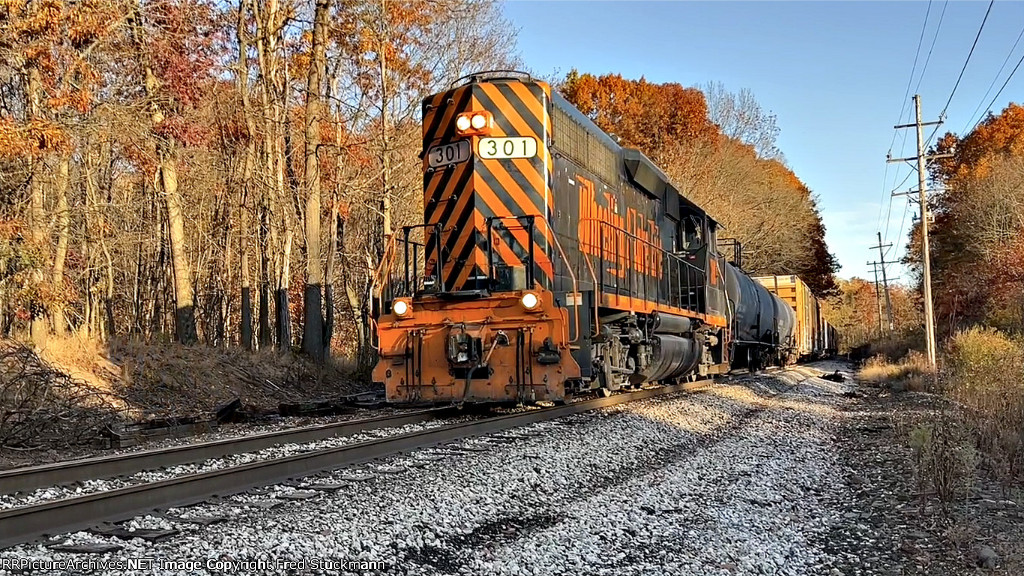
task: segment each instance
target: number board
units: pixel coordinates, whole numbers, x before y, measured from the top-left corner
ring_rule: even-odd
[[[533,158],[537,153],[537,141],[531,137],[501,137],[497,138],[481,138],[478,147],[478,152],[481,158],[490,159]]]
[[[446,144],[442,144],[431,147],[427,152],[429,166],[433,168],[464,162],[469,159],[471,152],[470,142],[467,140],[462,140],[455,142]]]

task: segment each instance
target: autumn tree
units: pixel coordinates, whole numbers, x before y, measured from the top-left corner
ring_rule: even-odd
[[[782,154],[776,144],[781,131],[777,123],[777,116],[763,109],[751,90],[745,88],[736,93],[732,93],[720,82],[709,82],[701,89],[707,101],[708,117],[719,129],[723,135],[732,140],[741,142],[752,147],[759,158],[781,160]]]
[[[197,341],[192,275],[185,232],[185,210],[179,189],[178,160],[178,144],[182,141],[196,143],[203,135],[199,127],[190,122],[186,112],[198,105],[212,74],[211,38],[206,28],[211,20],[213,7],[204,3],[179,0],[143,4],[141,0],[136,0],[130,11],[128,26],[145,96],[144,103],[149,116],[156,181],[166,209],[175,305],[175,332],[178,340],[187,345]]]
[[[324,354],[323,331],[322,295],[324,277],[320,246],[321,224],[321,172],[319,156],[321,115],[323,106],[322,99],[322,87],[326,71],[325,44],[327,40],[330,0],[316,0],[315,10],[307,77],[306,94],[304,148],[305,161],[304,172],[306,201],[305,209],[306,277],[304,304],[305,316],[303,343],[304,352],[322,362]]]
[[[365,369],[372,361],[372,350],[369,346],[370,278],[384,251],[385,237],[404,225],[422,223],[422,175],[418,156],[421,151],[420,103],[425,96],[447,89],[452,82],[470,71],[514,68],[517,63],[510,48],[515,45],[515,32],[496,3],[467,0],[339,0],[328,53],[329,85],[334,86],[334,107],[349,136],[342,152],[348,164],[339,176],[339,184],[346,191],[338,229],[343,255],[340,264],[345,268],[344,291],[358,346],[357,358]]]
[[[884,317],[884,295],[879,293],[874,282],[855,277],[849,280],[837,280],[838,294],[824,302],[826,317],[842,336],[843,347],[847,350],[879,339],[879,319]],[[898,336],[904,336],[919,330],[923,322],[920,307],[920,298],[915,289],[893,282],[889,287],[889,295],[893,313],[893,333]],[[884,335],[889,335],[886,327]],[[883,326],[888,320],[883,319]]]
[[[938,160],[931,167],[931,179],[941,186],[931,200],[934,222],[930,227],[933,291],[938,326],[944,333],[979,324],[991,325],[1013,332],[1024,331],[1024,246],[1020,239],[1024,230],[1024,135],[1024,107],[1011,103],[999,115],[991,114],[966,135],[945,134],[933,148],[932,153],[951,153],[952,157]],[[919,230],[916,225],[912,230],[906,262],[917,272],[920,252]]]

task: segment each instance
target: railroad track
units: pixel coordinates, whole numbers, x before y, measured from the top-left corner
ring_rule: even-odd
[[[255,487],[276,484],[316,473],[474,436],[479,436],[633,401],[706,388],[715,381],[706,380],[695,382],[648,389],[575,402],[567,405],[528,411],[439,427],[331,448],[317,450],[153,482],[32,505],[0,510],[0,549],[33,541],[41,538],[90,528],[105,522],[123,521],[149,511],[196,504],[213,497],[240,493]],[[232,448],[229,441],[212,442],[206,453],[223,455],[240,452],[239,444],[250,439],[239,439]],[[35,477],[25,476],[25,485],[47,478],[69,481],[58,472],[65,463],[34,468],[51,468]],[[98,465],[137,470],[139,466],[168,466],[167,462],[139,459],[133,464],[112,462]],[[398,425],[395,417],[361,421],[364,425],[375,420],[379,427]],[[439,410],[428,410],[397,418],[437,417]],[[93,473],[87,464],[71,469],[80,476]],[[187,457],[186,453],[167,457],[194,458],[198,451]],[[18,470],[3,473],[14,479]],[[117,459],[116,456],[91,460]],[[332,436],[340,432],[322,432]],[[204,450],[195,445],[194,450]]]
[[[81,459],[0,471],[0,495],[24,492],[46,487],[70,484],[79,481],[120,477],[148,470],[218,458],[234,454],[256,451],[282,444],[310,442],[388,427],[393,427],[426,422],[451,413],[449,408],[416,411],[404,414],[345,421],[264,433],[249,436],[197,443],[161,449],[139,451],[122,454]]]

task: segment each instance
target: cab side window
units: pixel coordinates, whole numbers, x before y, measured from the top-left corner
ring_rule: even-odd
[[[693,215],[686,215],[680,223],[680,233],[681,237],[679,243],[681,250],[690,252],[698,250],[706,244],[704,236],[703,223],[700,218]]]

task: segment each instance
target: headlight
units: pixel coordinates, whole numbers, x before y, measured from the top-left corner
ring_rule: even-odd
[[[528,310],[532,310],[536,308],[539,304],[539,299],[537,295],[530,292],[526,292],[521,298],[521,302],[524,308]]]
[[[473,129],[480,130],[484,128],[487,124],[487,118],[482,114],[477,114],[471,117],[471,125]]]
[[[410,311],[410,306],[408,302],[404,300],[398,300],[393,303],[392,311],[398,316],[404,316]]]
[[[471,125],[471,119],[467,116],[459,116],[456,121],[456,128],[460,131],[465,131],[470,129]]]

